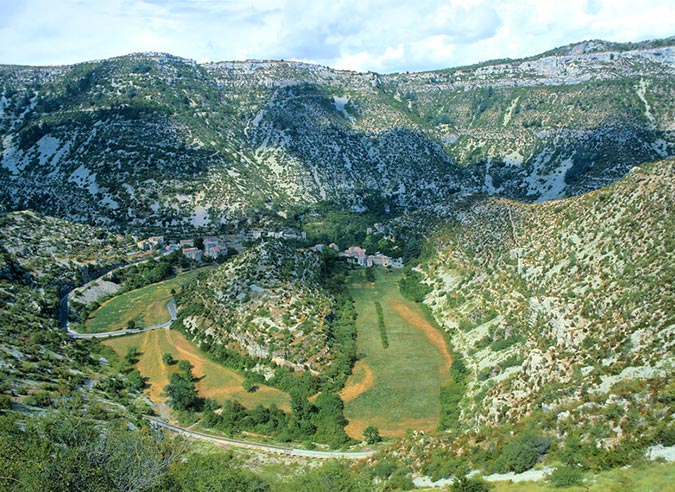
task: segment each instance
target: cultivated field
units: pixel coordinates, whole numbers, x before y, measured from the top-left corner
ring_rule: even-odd
[[[352,272],[350,279],[350,290],[356,302],[359,353],[364,356],[357,362],[354,371],[341,395],[345,404],[345,416],[350,422],[346,428],[347,434],[361,440],[363,431],[369,425],[375,425],[383,436],[394,437],[404,436],[406,429],[433,430],[438,427],[440,410],[440,388],[448,379],[451,360],[443,336],[431,325],[417,306],[401,296],[398,287],[400,272],[375,268],[376,282],[366,282],[363,270]],[[388,348],[384,348],[375,305],[377,300],[382,306]]]
[[[136,346],[141,353],[140,359],[136,366],[141,375],[148,378],[149,389],[146,391],[153,401],[164,401],[163,389],[168,383],[170,374],[177,370],[176,365],[168,366],[162,361],[162,354],[169,353],[177,360],[189,360],[194,367],[193,374],[198,380],[196,387],[200,396],[214,399],[220,403],[233,398],[248,408],[254,408],[258,403],[266,407],[274,403],[284,411],[290,411],[290,399],[288,395],[276,389],[261,385],[256,392],[250,393],[242,387],[243,377],[233,370],[222,366],[208,359],[207,355],[194,346],[183,334],[174,330],[161,329],[107,340],[103,343],[111,347],[123,358],[129,347]]]
[[[142,327],[160,324],[169,320],[170,316],[166,306],[171,297],[171,290],[176,289],[193,279],[206,269],[197,269],[182,273],[171,279],[128,292],[114,297],[107,301],[86,320],[84,333],[96,333],[126,329],[128,321],[133,320],[137,327]]]

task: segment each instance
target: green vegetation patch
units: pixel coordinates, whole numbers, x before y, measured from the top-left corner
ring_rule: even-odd
[[[491,482],[491,492],[540,492],[562,490],[566,492],[637,492],[662,491],[671,491],[675,482],[675,463],[661,464],[651,463],[645,465],[623,469],[619,468],[597,474],[587,476],[583,484],[560,488],[549,482],[542,481],[522,482],[514,483],[509,481]]]
[[[133,322],[136,327],[144,327],[163,323],[169,320],[170,316],[166,306],[172,296],[172,291],[191,281],[205,270],[199,269],[182,273],[171,279],[128,292],[115,297],[104,303],[85,323],[83,332],[96,333],[125,329],[129,326],[129,322]]]
[[[378,328],[379,328],[382,345],[383,348],[386,349],[389,347],[389,344],[386,331],[386,327],[384,321],[384,316],[382,307],[379,302],[375,301],[374,303],[376,310],[378,321]]]
[[[374,287],[365,281],[363,269],[353,272],[349,278],[350,292],[356,303],[358,339],[358,351],[362,356],[359,367],[367,367],[369,384],[359,381],[360,390],[358,394],[350,393],[352,381],[348,381],[344,394],[351,394],[345,405],[345,415],[350,422],[346,429],[350,436],[361,439],[366,426],[374,425],[384,437],[402,436],[407,429],[431,430],[438,427],[440,410],[440,387],[446,382],[449,372],[450,359],[444,339],[429,322],[416,304],[403,298],[398,287],[401,272],[376,269]],[[374,302],[381,304],[383,321],[386,325],[388,348],[384,348],[378,320],[378,311],[371,309]]]

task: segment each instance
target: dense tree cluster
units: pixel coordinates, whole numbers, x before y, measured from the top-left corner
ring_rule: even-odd
[[[121,285],[123,291],[136,289],[165,280],[174,276],[178,269],[184,269],[189,268],[193,263],[180,252],[177,251],[157,259],[152,259],[144,263],[117,270],[112,274],[110,280]]]
[[[168,403],[173,409],[181,411],[199,411],[204,401],[199,397],[194,383],[195,379],[192,373],[192,367],[188,361],[182,360],[178,364],[179,371],[171,374],[169,384],[163,389],[168,398]]]
[[[74,491],[107,492],[114,491],[137,492],[156,489],[180,450],[164,441],[161,435],[133,431],[110,424],[101,425],[68,412],[58,412],[37,418],[16,414],[0,415],[0,489],[18,491]]]

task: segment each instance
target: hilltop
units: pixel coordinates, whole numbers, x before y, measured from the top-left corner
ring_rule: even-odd
[[[310,368],[315,372],[329,361],[332,356],[328,349],[328,326],[323,323],[334,301],[330,293],[325,290],[320,282],[322,260],[314,251],[296,250],[276,240],[260,243],[209,273],[208,277],[185,289],[179,299],[182,323],[189,335],[207,345],[224,345],[249,356],[287,366],[302,371]]]

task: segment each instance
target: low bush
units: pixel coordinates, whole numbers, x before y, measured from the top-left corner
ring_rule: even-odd
[[[556,468],[549,478],[549,480],[554,487],[559,488],[569,487],[578,485],[582,485],[584,473],[581,468],[573,466],[563,466]]]
[[[450,490],[452,492],[488,492],[490,488],[489,484],[481,478],[472,478],[462,477],[457,480],[451,485]]]
[[[497,470],[501,472],[510,472],[521,473],[531,469],[548,450],[551,443],[550,439],[542,435],[532,432],[526,432],[509,443],[503,450],[496,464]]]

